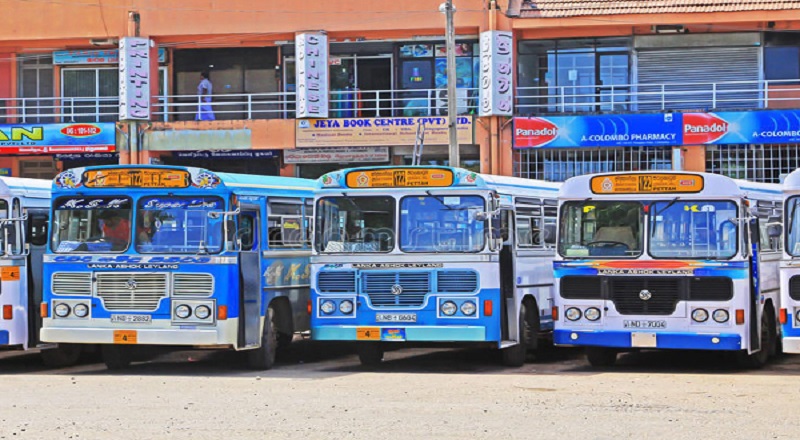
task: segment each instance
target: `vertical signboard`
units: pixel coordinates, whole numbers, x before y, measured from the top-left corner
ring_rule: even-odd
[[[512,85],[513,63],[512,57],[513,51],[512,36],[511,32],[503,31],[486,31],[481,33],[480,40],[480,63],[479,116],[513,116],[513,89]]]
[[[305,33],[296,35],[296,118],[328,118],[328,44],[327,35],[321,32]]]
[[[150,42],[149,38],[130,37],[120,38],[119,47],[119,120],[150,120],[150,105]]]

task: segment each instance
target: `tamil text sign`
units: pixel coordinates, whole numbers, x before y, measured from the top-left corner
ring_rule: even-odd
[[[298,120],[296,124],[296,146],[302,147],[392,146],[407,145],[414,145],[418,124],[425,124],[424,145],[448,145],[448,130],[446,117],[401,117],[399,118],[366,118],[320,119]],[[457,120],[458,144],[473,144],[473,121],[471,116],[459,116]]]
[[[513,41],[511,32],[503,31],[484,31],[480,37],[480,86],[479,93],[480,99],[479,116],[511,116],[513,112],[513,89],[512,85],[513,63]]]
[[[283,150],[284,159],[284,163],[296,164],[307,163],[380,163],[389,161],[389,154],[388,147],[331,147],[327,148],[310,148]]]
[[[146,38],[127,37],[121,39],[119,43],[119,120],[150,120],[150,40]]]
[[[6,124],[0,125],[0,154],[38,154],[111,152],[115,151],[115,130],[114,123],[75,123],[73,124]]]

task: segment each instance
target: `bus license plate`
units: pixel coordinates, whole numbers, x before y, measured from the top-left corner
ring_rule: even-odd
[[[639,329],[662,329],[666,328],[666,320],[626,320],[623,322],[624,328]]]
[[[395,313],[377,313],[376,316],[376,322],[396,322],[415,323],[417,318],[416,313],[405,313],[401,314]]]
[[[148,324],[152,322],[152,317],[149,315],[132,315],[113,314],[111,317],[111,323],[123,323],[144,324]]]

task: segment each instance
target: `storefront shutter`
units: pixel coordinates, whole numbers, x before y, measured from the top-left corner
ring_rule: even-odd
[[[638,90],[633,100],[638,102],[638,110],[701,110],[758,108],[761,95],[759,83],[760,75],[760,46],[750,47],[709,47],[705,48],[687,47],[677,49],[641,50],[637,51],[637,62]]]

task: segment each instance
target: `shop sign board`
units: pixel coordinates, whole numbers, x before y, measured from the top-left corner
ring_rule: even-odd
[[[262,158],[271,159],[278,156],[278,151],[274,150],[201,150],[199,151],[173,151],[172,156],[176,158],[203,159],[239,159]]]
[[[149,120],[151,111],[150,104],[150,42],[149,38],[126,37],[119,40],[119,120]]]
[[[485,31],[480,34],[480,61],[479,116],[512,116],[513,112],[513,42],[512,33],[507,31]]]
[[[299,33],[295,38],[296,61],[296,118],[328,118],[328,43],[327,34],[320,32]]]
[[[759,110],[738,112],[699,112],[648,114],[627,114],[541,117],[514,117],[513,146],[518,149],[541,148],[617,147],[638,146],[734,145],[739,144],[779,144],[800,142],[800,110]]]
[[[327,148],[308,148],[284,150],[284,163],[291,164],[334,163],[380,163],[389,161],[389,151],[388,147],[331,147]]]
[[[0,154],[36,154],[99,153],[114,152],[116,139],[114,123],[75,123],[71,124],[0,124]]]
[[[119,51],[116,49],[104,49],[100,50],[62,50],[53,52],[53,65],[86,65],[109,64],[115,64],[119,62]],[[158,63],[166,63],[166,49],[162,47],[158,49]]]
[[[424,145],[448,145],[448,117],[393,117],[381,118],[374,118],[312,119],[296,120],[296,147],[339,147],[362,146],[397,146],[414,145],[417,132],[417,125],[425,124]],[[458,116],[457,121],[458,144],[473,144],[473,116]]]

